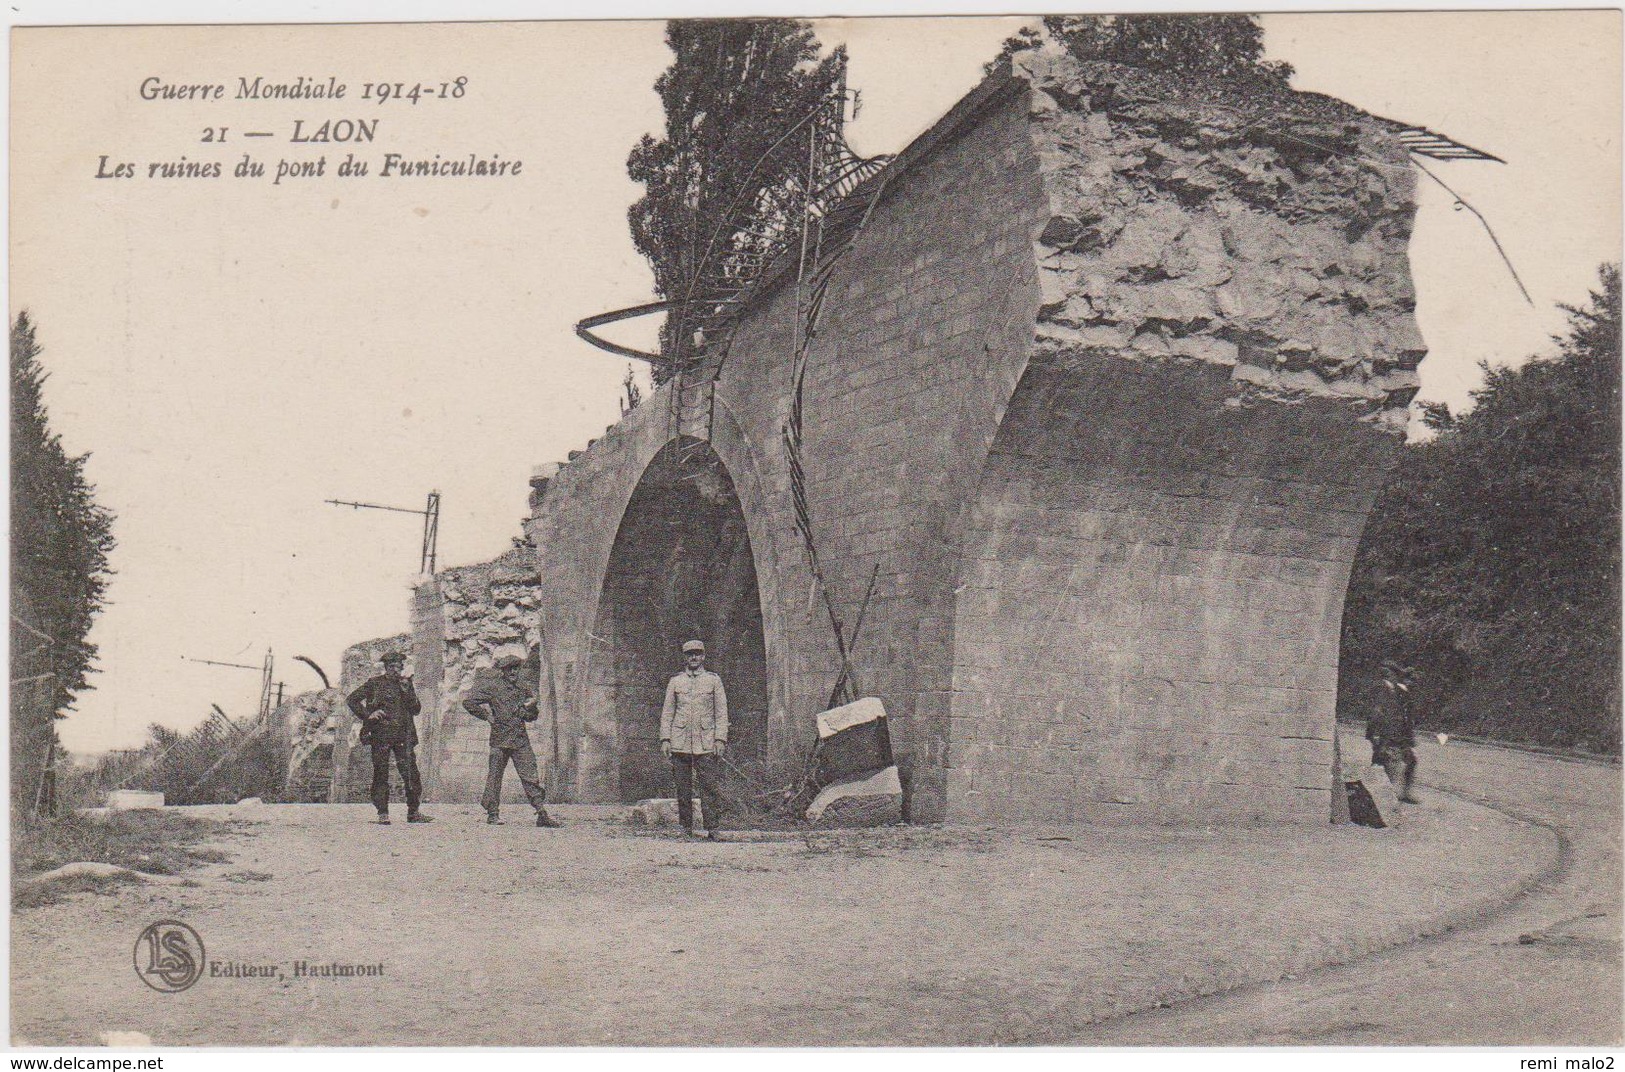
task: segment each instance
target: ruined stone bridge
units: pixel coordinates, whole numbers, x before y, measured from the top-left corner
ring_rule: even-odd
[[[1412,168],[1391,124],[1327,99],[1284,90],[1239,102],[1137,71],[1036,53],[988,79],[889,166],[883,195],[832,280],[806,370],[803,457],[812,530],[834,604],[850,624],[875,567],[879,576],[851,657],[862,692],[884,700],[914,819],[1326,821],[1331,811],[1339,628],[1348,573],[1366,517],[1400,445],[1422,355],[1406,253],[1414,210]],[[497,641],[534,650],[544,698],[536,740],[555,799],[608,802],[667,794],[657,737],[659,702],[682,639],[702,637],[731,694],[734,761],[770,775],[800,769],[841,662],[797,529],[783,429],[789,418],[799,299],[793,269],[766,276],[751,296],[714,384],[714,365],[660,389],[544,484],[525,529],[534,549],[438,576],[416,593],[411,649],[425,708],[422,756],[432,797],[474,800],[484,775],[484,726],[461,713],[458,691]]]

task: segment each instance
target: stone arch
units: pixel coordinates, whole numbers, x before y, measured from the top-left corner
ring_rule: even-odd
[[[728,466],[708,441],[681,435],[665,444],[647,464],[627,500],[602,576],[583,680],[583,719],[588,733],[606,743],[592,797],[634,800],[667,794],[668,778],[658,743],[658,719],[665,682],[681,665],[676,651],[684,640],[698,637],[707,643],[710,666],[723,675],[729,690],[731,717],[730,750],[742,765],[767,755],[769,675],[756,561],[744,508]]]
[[[1391,446],[1380,430],[1341,417],[1332,404],[1234,406],[1228,368],[1125,361],[1111,354],[1035,354],[1013,393],[966,511],[954,600],[953,689],[947,778],[948,816],[1158,822],[1221,814],[1231,821],[1324,821],[1329,813],[1338,631],[1348,567],[1369,502],[1368,474]]]

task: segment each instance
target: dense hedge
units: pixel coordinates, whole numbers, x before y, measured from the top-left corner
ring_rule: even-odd
[[[1442,404],[1423,405],[1432,438],[1407,447],[1372,515],[1357,556],[1344,617],[1339,715],[1362,718],[1379,661],[1391,655],[1419,667],[1424,726],[1617,754],[1620,750],[1620,278],[1617,266],[1603,267],[1600,287],[1585,308],[1568,307],[1570,329],[1556,340],[1558,352],[1513,369],[1484,366],[1485,382],[1467,413],[1455,417]]]

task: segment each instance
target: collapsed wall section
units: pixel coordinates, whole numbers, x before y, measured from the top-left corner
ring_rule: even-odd
[[[1041,296],[1031,358],[1007,411],[968,514],[957,596],[949,810],[971,816],[1143,821],[1327,819],[1331,812],[1337,647],[1343,597],[1359,534],[1403,433],[1424,347],[1415,326],[1406,252],[1414,208],[1406,151],[1381,124],[1337,102],[1276,90],[1219,100],[1211,88],[1041,52],[1022,56],[1049,213],[1035,237]]]
[[[427,795],[433,800],[473,802],[480,798],[487,771],[489,724],[470,716],[462,705],[478,671],[494,666],[496,660],[509,654],[526,660],[525,676],[545,690],[549,687],[541,662],[540,594],[534,549],[521,545],[488,562],[443,570],[419,586],[415,594],[412,637],[416,663],[423,669],[416,688],[424,708],[420,723],[425,732],[420,758]],[[533,747],[549,772],[554,746],[552,722],[539,719],[531,731]],[[505,778],[505,800],[515,802],[524,799],[516,777]]]
[[[297,694],[279,707],[273,716],[280,731],[287,734],[287,772],[282,800],[292,802],[324,802],[328,800],[333,783],[334,765],[334,745],[341,721],[344,694],[338,689],[326,689]]]

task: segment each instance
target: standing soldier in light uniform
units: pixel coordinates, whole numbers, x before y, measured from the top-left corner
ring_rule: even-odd
[[[705,651],[703,642],[691,639],[682,646],[686,669],[669,680],[662,710],[660,735],[662,752],[672,761],[679,818],[685,837],[693,836],[692,802],[696,775],[707,837],[719,841],[721,765],[728,734],[727,697],[720,676],[704,669]]]
[[[408,806],[408,823],[425,823],[432,820],[420,812],[421,780],[413,751],[418,741],[414,717],[422,710],[411,679],[401,676],[406,658],[399,652],[390,651],[381,657],[384,673],[373,677],[349,695],[347,705],[362,723],[361,742],[371,746],[373,767],[371,796],[380,824],[389,825],[389,763],[393,754],[402,780]]]
[[[490,725],[488,775],[481,802],[487,814],[487,824],[499,825],[502,784],[508,763],[512,761],[528,800],[535,810],[537,827],[558,827],[562,825],[550,817],[545,808],[545,791],[540,783],[537,761],[528,734],[527,725],[538,718],[537,698],[521,679],[523,660],[513,655],[505,655],[496,661],[497,676],[481,673],[463,704],[466,711]]]

